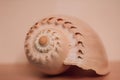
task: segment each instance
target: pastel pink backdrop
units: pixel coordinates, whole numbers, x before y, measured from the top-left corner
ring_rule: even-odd
[[[7,64],[22,63],[26,63],[27,61],[26,57],[24,53],[24,41],[26,33],[33,24],[42,18],[49,15],[56,14],[61,14],[66,15],[75,16],[87,23],[96,31],[101,38],[106,49],[109,60],[110,61],[116,61],[120,60],[120,0],[0,0],[0,64]]]

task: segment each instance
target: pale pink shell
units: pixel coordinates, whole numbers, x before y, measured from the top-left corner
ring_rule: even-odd
[[[60,16],[49,16],[38,22],[32,27],[31,28],[27,34],[25,42],[25,49],[27,57],[30,62],[35,65],[39,68],[41,72],[48,74],[58,74],[65,71],[65,70],[69,68],[70,65],[74,65],[86,70],[90,70],[89,69],[93,70],[98,74],[103,75],[109,72],[108,67],[108,62],[104,48],[98,36],[97,35],[88,25],[81,21],[77,19],[72,17]],[[47,36],[49,40],[48,44],[46,46],[42,46],[39,44],[39,40],[41,36]]]

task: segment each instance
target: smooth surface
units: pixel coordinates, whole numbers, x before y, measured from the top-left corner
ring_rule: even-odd
[[[36,22],[45,17],[52,14],[61,14],[66,15],[75,16],[89,24],[98,34],[101,38],[105,46],[109,60],[111,61],[115,61],[120,60],[120,0],[0,0],[0,64],[8,64],[25,63],[28,61],[27,60],[25,56],[24,47],[24,42],[25,36],[30,27]]]
[[[32,67],[29,66],[31,65],[16,64],[18,65],[0,65],[0,80],[119,80],[120,78],[120,62],[110,62],[110,73],[104,76],[100,76],[96,75],[93,71],[83,71],[83,70],[76,67],[73,67],[71,68],[66,72],[62,74],[55,76],[43,76],[39,71]]]

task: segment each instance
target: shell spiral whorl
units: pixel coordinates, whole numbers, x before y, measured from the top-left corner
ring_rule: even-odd
[[[77,40],[73,39],[78,36],[78,38],[82,36],[83,35],[79,32],[77,32],[77,27],[74,26],[71,22],[67,21],[62,18],[56,17],[48,17],[50,18],[46,18],[39,22],[38,22],[32,27],[31,28],[27,34],[25,44],[26,55],[27,55],[29,60],[34,63],[40,64],[44,64],[45,65],[41,65],[39,66],[49,65],[45,62],[49,62],[53,63],[52,61],[53,57],[56,57],[56,59],[60,59],[57,57],[63,57],[61,58],[65,59],[65,57],[69,51],[67,48],[67,46],[70,50],[71,47],[75,47],[76,46],[76,42],[77,42],[77,43],[82,45],[83,46],[84,46],[82,42],[82,41],[75,39]],[[78,52],[82,54],[83,54],[82,50],[78,50]],[[79,53],[78,57],[78,58],[82,58]],[[61,63],[60,60],[58,60],[59,64]],[[80,45],[79,45],[78,45],[79,48]],[[74,43],[73,41],[74,41],[75,41]],[[62,49],[63,47],[63,51]],[[67,41],[69,42],[66,42]],[[64,44],[66,45],[63,45]],[[64,51],[65,50],[67,51]]]
[[[47,53],[51,50],[55,50],[56,47],[56,50],[59,46],[59,44],[60,40],[56,40],[56,39],[60,39],[59,38],[56,32],[54,30],[53,33],[50,29],[46,30],[48,29],[41,31],[38,35],[37,37],[36,35],[36,40],[34,42],[36,49],[41,53]]]

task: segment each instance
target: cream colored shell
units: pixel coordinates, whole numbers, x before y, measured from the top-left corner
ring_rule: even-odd
[[[89,69],[93,70],[98,74],[103,75],[107,73],[108,73],[108,62],[104,48],[99,38],[96,34],[88,25],[81,21],[73,17],[59,16],[49,16],[38,22],[32,27],[31,28],[27,34],[25,41],[25,52],[27,57],[30,62],[38,67],[41,72],[48,74],[58,74],[62,72],[63,72],[71,66],[69,65],[74,65],[86,70],[90,70]]]

